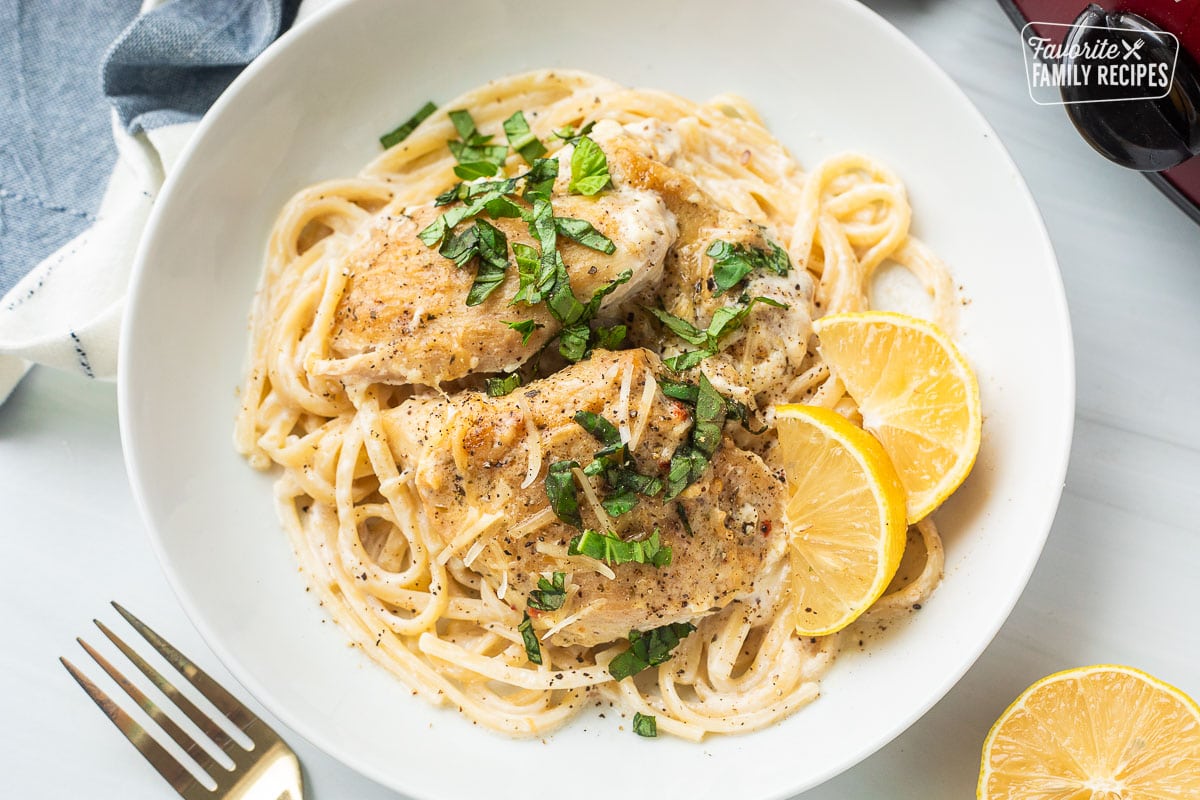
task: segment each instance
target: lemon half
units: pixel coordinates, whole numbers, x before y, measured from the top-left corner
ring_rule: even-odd
[[[1183,692],[1141,671],[1126,666],[1098,665],[1071,669],[1048,676],[1029,687],[998,719],[985,741],[977,793],[980,800],[1193,800],[1200,797],[1200,707]]]

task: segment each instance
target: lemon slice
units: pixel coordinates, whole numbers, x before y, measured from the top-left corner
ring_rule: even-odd
[[[965,479],[974,464],[980,443],[982,418],[978,384],[972,370],[952,341],[932,323],[893,312],[867,312],[830,315],[813,323],[822,356],[860,408],[864,426],[877,437],[889,455],[907,492],[907,517],[910,524],[921,520],[942,503]]]
[[[1177,689],[1141,671],[1125,666],[1097,665],[1058,672],[1033,684],[998,719],[985,741],[977,796],[982,800],[1180,800],[1200,798],[1200,706]]]
[[[788,488],[785,510],[797,611],[796,629],[801,635],[816,636],[832,633],[850,624],[882,594],[899,566],[906,539],[905,492],[883,447],[868,433],[829,409],[800,405],[776,406],[776,424]]]

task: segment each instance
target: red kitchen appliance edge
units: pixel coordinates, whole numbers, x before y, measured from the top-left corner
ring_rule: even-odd
[[[1093,24],[1128,30],[1134,35],[1169,40],[1160,33],[1172,33],[1179,41],[1174,78],[1167,97],[1156,100],[1140,99],[1066,105],[1067,114],[1085,140],[1111,161],[1140,171],[1194,221],[1200,224],[1200,67],[1200,0],[997,0],[1019,30],[1031,23],[1037,34],[1051,39],[1057,44],[1085,37]],[[1045,26],[1038,23],[1055,23],[1072,27]],[[1074,99],[1063,89],[1064,99]]]

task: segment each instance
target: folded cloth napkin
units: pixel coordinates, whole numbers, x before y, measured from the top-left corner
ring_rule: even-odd
[[[119,325],[132,261],[155,196],[202,115],[240,71],[301,16],[307,16],[330,0],[117,0],[18,0],[0,5],[0,294],[0,402],[6,397],[32,363],[40,363],[104,379],[115,377]]]

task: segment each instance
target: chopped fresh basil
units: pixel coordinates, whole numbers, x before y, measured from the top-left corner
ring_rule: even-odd
[[[609,185],[610,178],[606,156],[599,146],[591,139],[586,136],[582,136],[576,141],[571,160],[571,177],[568,188],[569,192],[591,196],[597,194]]]
[[[708,457],[702,452],[696,449],[691,443],[687,442],[679,446],[671,457],[665,488],[664,500],[668,501],[673,499],[702,476],[707,468],[709,461]]]
[[[633,491],[646,496],[655,496],[663,490],[663,483],[660,478],[639,473],[632,467],[632,461],[627,459],[626,464],[606,469],[604,473],[606,481],[615,489],[621,492]]]
[[[768,240],[769,252],[764,255],[764,266],[768,269],[782,276],[788,274],[792,266],[786,251],[775,242]]]
[[[593,331],[594,347],[607,350],[619,350],[624,343],[627,333],[627,327],[621,323],[610,327],[598,326]]]
[[[699,385],[660,377],[657,381],[660,390],[666,396],[695,406],[699,395]],[[750,409],[746,404],[728,397],[722,396],[726,405],[726,419],[738,421],[744,429],[755,434],[761,434],[768,429],[764,427],[757,430],[750,427]]]
[[[546,300],[547,306],[553,316],[564,325],[560,333],[559,353],[568,361],[576,362],[587,356],[592,339],[592,332],[588,323],[596,315],[603,300],[619,286],[629,281],[632,276],[632,270],[625,270],[613,280],[601,285],[586,304],[581,303],[573,292],[567,271],[560,255],[556,251],[555,281]]]
[[[448,141],[447,145],[459,164],[455,168],[456,175],[464,180],[497,175],[502,171],[508,151],[507,146],[490,144],[493,136],[479,134],[473,119],[468,111],[459,109],[449,112],[449,116],[461,139]]]
[[[716,240],[706,249],[706,255],[713,259],[713,277],[715,286],[714,295],[719,295],[737,284],[752,271],[757,268],[770,271],[780,275],[786,275],[791,269],[790,261],[785,251],[773,241],[768,241],[768,251],[742,244],[734,244],[721,240]]]
[[[786,304],[772,298],[761,296],[749,298],[744,295],[738,300],[741,305],[722,306],[715,311],[707,328],[703,330],[696,328],[693,324],[662,309],[645,308],[676,336],[694,345],[704,345],[701,349],[684,352],[662,360],[670,369],[677,372],[692,368],[721,349],[721,340],[740,327],[751,310],[758,303],[780,308],[788,308]]]
[[[648,307],[647,310],[675,335],[694,345],[702,345],[708,342],[707,332],[697,328],[689,322],[681,318],[671,314],[662,309]]]
[[[518,625],[518,630],[521,634],[528,660],[533,663],[539,665],[543,664],[540,646],[536,634],[532,628],[532,622],[527,610],[524,614],[522,622]]]
[[[584,318],[589,319],[593,318],[598,312],[603,300],[620,286],[628,282],[633,276],[632,270],[624,270],[617,277],[597,288],[592,297],[586,305],[583,312]]]
[[[677,514],[685,531],[689,537],[693,537],[694,533],[685,509],[682,502],[676,502],[674,506]]]
[[[668,546],[662,546],[657,527],[648,539],[640,541],[625,541],[611,532],[602,533],[589,529],[571,539],[568,546],[568,555],[585,555],[612,565],[631,563],[648,564],[658,568],[670,565],[672,560],[672,549]]]
[[[542,273],[540,255],[534,247],[521,243],[513,243],[513,250],[518,269],[519,287],[510,305],[522,302],[532,306],[543,301],[543,294],[549,287],[554,277],[553,270],[547,274]]]
[[[448,116],[462,140],[466,143],[471,144],[479,135],[472,116],[468,111],[461,109],[448,112]]]
[[[530,170],[523,176],[526,181],[521,195],[531,203],[539,199],[549,201],[553,187],[553,185],[557,178],[560,164],[556,158],[538,158],[532,162]]]
[[[672,457],[668,471],[665,500],[672,500],[703,475],[722,438],[722,430],[727,412],[727,400],[715,390],[705,375],[701,373],[696,396],[694,421],[688,442],[679,446]]]
[[[522,334],[522,346],[528,345],[529,340],[536,329],[544,327],[544,325],[531,319],[505,322],[506,326]]]
[[[500,378],[487,378],[485,382],[486,386],[486,391],[489,396],[496,397],[503,396],[509,394],[517,388],[522,385],[521,376],[517,373],[511,373]]]
[[[657,728],[656,717],[652,715],[646,715],[636,711],[633,720],[633,732],[637,735],[646,738],[657,738]]]
[[[458,268],[463,268],[474,257],[478,254],[480,245],[478,227],[472,226],[447,237],[438,251],[442,256],[454,262]]]
[[[539,277],[551,275],[553,280],[557,280],[557,270],[561,262],[561,258],[557,252],[556,246],[557,242],[556,227],[554,223],[553,209],[549,200],[538,198],[533,203],[533,215],[530,224],[530,231],[541,247]],[[565,265],[562,266],[564,276],[565,274]]]
[[[572,363],[580,361],[586,356],[591,332],[586,322],[566,326],[559,331],[559,352],[562,357]]]
[[[442,206],[467,199],[468,193],[469,185],[463,182],[459,182],[449,189],[435,197],[435,206]]]
[[[722,430],[726,417],[726,402],[723,396],[715,390],[708,378],[702,372],[699,377],[699,382],[694,425],[691,434],[692,443],[698,451],[711,458],[722,438]]]
[[[618,428],[601,415],[585,410],[580,410],[574,416],[574,421],[608,449],[621,445],[621,436]]]
[[[607,497],[601,501],[601,505],[607,513],[614,517],[623,515],[631,511],[636,505],[638,501],[638,496],[636,492],[632,490],[623,490]]]
[[[489,189],[483,192],[464,192],[471,202],[452,208],[437,218],[417,234],[419,238],[428,246],[433,247],[443,240],[461,221],[474,217],[487,209],[493,218],[505,216],[524,216],[523,210],[506,200],[501,189]],[[503,187],[507,182],[489,182]]]
[[[705,359],[716,353],[706,349],[686,351],[673,356],[669,357],[663,359],[664,365],[674,372],[679,372],[688,370],[697,366]]]
[[[715,349],[719,348],[719,340],[740,327],[754,306],[759,303],[778,308],[788,308],[787,304],[766,296],[757,296],[748,300],[743,296],[740,301],[745,305],[737,306],[723,306],[715,311],[706,332],[710,340],[710,345]]]
[[[579,411],[575,416],[575,421],[604,446],[594,453],[595,459],[584,468],[585,474],[592,476],[601,475],[614,493],[600,502],[606,511],[615,517],[633,510],[638,501],[638,495],[655,496],[663,490],[663,483],[659,478],[638,473],[627,445],[622,443],[619,429],[602,416],[588,411]]]
[[[636,674],[652,666],[658,666],[669,660],[675,647],[696,628],[690,623],[673,623],[647,631],[630,631],[629,636],[630,647],[611,661],[607,669],[614,679],[619,681]]]
[[[489,216],[494,219],[509,218],[524,218],[528,211],[514,202],[508,196],[501,195],[485,201],[484,208]]]
[[[418,233],[418,238],[429,247],[433,247],[442,241],[448,229],[445,215],[439,216],[431,223]]]
[[[437,110],[437,106],[431,101],[427,101],[412,117],[396,128],[380,137],[381,144],[385,149],[393,146],[403,141],[411,135],[418,126],[422,122]]]
[[[763,433],[769,429],[765,425],[758,429],[751,428],[750,409],[745,403],[728,398],[725,398],[727,406],[726,418],[738,421],[745,430],[753,434],[758,435]]]
[[[527,607],[542,611],[556,611],[564,605],[566,595],[565,588],[565,574],[561,572],[554,572],[550,581],[541,576],[538,581],[538,589],[529,592]]]
[[[477,233],[479,264],[475,279],[468,293],[465,305],[472,306],[479,305],[504,281],[508,265],[508,250],[507,239],[504,233],[482,219],[476,221],[472,227]]]
[[[557,232],[585,246],[606,254],[612,254],[615,250],[615,246],[612,240],[595,230],[592,224],[586,220],[566,217],[556,217],[554,221]]]
[[[582,520],[579,508],[577,491],[572,470],[580,465],[574,461],[560,461],[550,464],[545,481],[545,489],[552,509],[560,520],[582,530]]]
[[[523,112],[518,110],[502,124],[510,146],[528,163],[532,164],[534,160],[542,156],[547,152],[545,147],[531,130]]]
[[[463,180],[474,180],[479,178],[492,177],[500,173],[503,165],[490,161],[465,161],[452,168],[456,176]]]
[[[586,124],[577,132],[571,124],[553,132],[556,137],[568,143],[572,143],[581,137],[586,136],[590,133],[596,123],[593,119]]]

